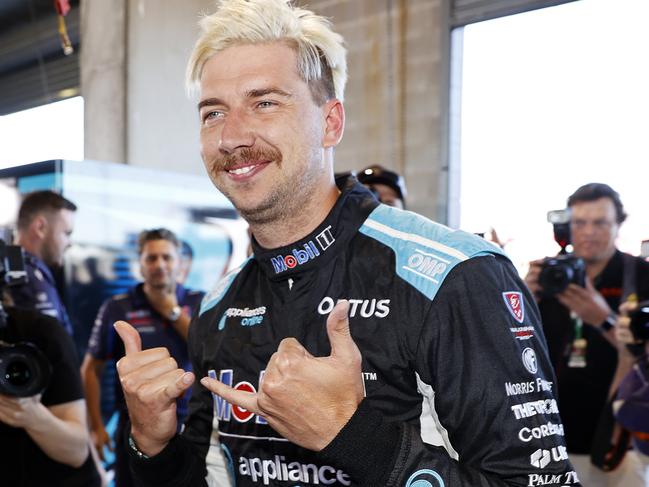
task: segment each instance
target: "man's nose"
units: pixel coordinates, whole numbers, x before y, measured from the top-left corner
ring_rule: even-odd
[[[227,114],[223,123],[220,135],[219,146],[219,150],[225,154],[229,154],[240,148],[248,147],[252,147],[255,139],[250,118],[241,110],[235,109],[231,109]]]

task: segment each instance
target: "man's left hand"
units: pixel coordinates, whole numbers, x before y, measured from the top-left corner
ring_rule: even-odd
[[[171,313],[174,307],[178,305],[177,298],[174,290],[166,289],[153,289],[146,293],[149,302],[154,309],[164,317],[168,317]]]
[[[313,451],[320,451],[329,444],[349,420],[364,397],[364,390],[361,373],[361,354],[350,333],[348,316],[349,302],[343,301],[338,303],[327,319],[327,331],[331,345],[331,355],[327,357],[314,357],[294,338],[283,339],[276,353],[271,357],[257,394],[234,389],[216,380],[205,377],[200,382],[208,389],[232,404],[259,415],[266,419],[271,427],[289,441]]]
[[[13,397],[0,395],[0,422],[16,428],[28,428],[38,423],[44,408],[40,401],[41,394],[29,397]]]
[[[586,280],[586,287],[582,287],[571,283],[565,291],[557,295],[558,300],[581,318],[583,322],[596,326],[604,322],[612,311],[603,296],[595,289],[588,277]]]

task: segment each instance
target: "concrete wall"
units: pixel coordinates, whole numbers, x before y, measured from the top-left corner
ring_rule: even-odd
[[[345,98],[347,118],[346,134],[336,153],[336,170],[360,169],[376,162],[404,175],[408,190],[408,208],[439,221],[445,221],[447,193],[447,146],[449,38],[447,3],[442,0],[306,0],[301,3],[332,19],[336,28],[347,40],[349,77]]]
[[[336,153],[336,171],[359,169],[370,164],[378,163],[404,174],[408,188],[408,208],[440,221],[446,219],[449,36],[447,2],[443,0],[299,0],[296,2],[332,19],[336,29],[347,39],[349,78],[346,93],[347,126],[345,136]],[[110,117],[116,133],[92,132],[97,119],[105,115],[102,105],[92,100],[106,100],[107,87],[103,87],[103,95],[86,84],[84,90],[87,106],[86,154],[88,158],[117,160],[118,150],[111,150],[110,136],[115,142],[113,149],[121,146],[124,163],[201,174],[203,170],[198,151],[198,121],[195,108],[184,95],[183,79],[186,60],[196,37],[198,12],[212,10],[213,0],[118,0],[124,3],[127,31],[122,45],[126,51],[123,75],[124,116],[119,128],[117,113]],[[95,7],[95,15],[82,21],[89,25],[100,26],[119,21],[119,15],[103,16],[99,7]],[[83,39],[86,50],[91,46],[106,57],[119,56],[120,43],[109,47],[100,42],[90,43]],[[82,74],[99,67],[87,54]],[[97,35],[94,30],[85,28],[88,36]],[[83,2],[92,5],[104,2]]]
[[[128,135],[127,160],[129,164],[173,170],[204,175],[204,168],[200,157],[198,139],[199,131],[198,116],[195,103],[187,98],[184,85],[185,65],[198,34],[197,22],[201,12],[210,10],[215,2],[211,0],[129,0],[128,16],[127,131]]]

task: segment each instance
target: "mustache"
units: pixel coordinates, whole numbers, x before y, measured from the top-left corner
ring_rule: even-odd
[[[279,150],[272,148],[243,148],[230,154],[224,155],[215,159],[214,160],[212,165],[214,170],[228,170],[231,168],[251,162],[264,161],[274,161],[281,165],[282,155]]]

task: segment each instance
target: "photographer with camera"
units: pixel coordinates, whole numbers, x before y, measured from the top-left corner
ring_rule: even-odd
[[[615,245],[619,229],[626,216],[618,193],[606,184],[590,183],[581,187],[567,199],[569,220],[555,222],[555,237],[563,250],[559,256],[531,262],[525,281],[537,299],[550,354],[557,376],[557,387],[568,452],[583,484],[591,486],[643,486],[637,459],[632,455],[607,455],[617,439],[607,431],[615,431],[609,406],[620,380],[632,365],[627,355],[620,354],[614,328],[617,317],[615,312],[626,297],[635,292],[640,300],[649,299],[649,262],[620,252]],[[565,250],[571,238],[574,254],[567,254]],[[569,232],[560,232],[563,223]]]
[[[57,193],[47,190],[31,192],[25,196],[19,209],[17,221],[17,244],[24,249],[25,263],[28,279],[24,284],[10,287],[8,290],[16,307],[31,309],[56,318],[69,334],[73,335],[73,327],[58,291],[52,270],[61,267],[63,263],[63,254],[70,244],[70,236],[73,230],[76,205]]]
[[[11,304],[6,300],[0,306],[0,457],[2,461],[2,485],[40,487],[94,487],[100,485],[100,479],[89,451],[89,438],[86,423],[86,412],[74,345],[71,338],[54,318],[33,311],[3,306]],[[21,265],[19,269],[13,268],[7,253],[18,250],[14,255],[20,256],[20,248],[6,245],[0,239],[0,296],[6,283],[21,284],[16,275],[26,275]]]
[[[649,487],[649,301],[637,304],[633,301],[628,301],[620,307],[620,316],[617,321],[615,330],[616,338],[621,345],[621,353],[633,353],[636,358],[632,370],[625,375],[620,384],[613,407],[617,421],[630,432],[633,444],[640,460],[644,464],[645,485]]]

